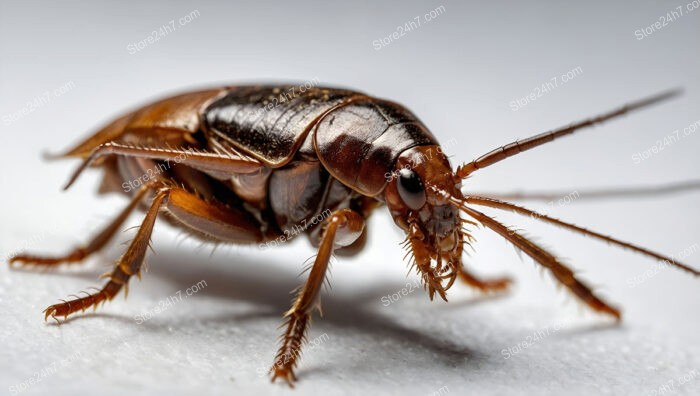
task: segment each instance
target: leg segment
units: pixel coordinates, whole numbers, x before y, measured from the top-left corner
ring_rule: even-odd
[[[505,277],[501,278],[487,279],[480,279],[469,272],[467,270],[463,264],[459,269],[458,275],[460,279],[468,285],[484,293],[502,291],[506,290],[513,281],[509,278]]]
[[[140,273],[140,269],[147,251],[152,230],[160,208],[167,199],[169,193],[169,189],[162,189],[156,194],[136,235],[125,253],[118,261],[112,273],[107,276],[111,279],[98,293],[88,294],[84,297],[78,298],[48,307],[45,311],[45,318],[60,316],[66,317],[71,314],[92,307],[96,308],[99,303],[112,299],[128,281],[131,276]]]
[[[572,271],[560,262],[556,257],[523,236],[502,224],[480,212],[460,204],[460,208],[467,214],[512,243],[531,257],[537,262],[549,270],[554,275],[555,279],[564,285],[577,297],[595,311],[604,313],[612,316],[619,320],[621,316],[619,310],[606,303],[595,295],[590,288],[577,279]]]
[[[457,246],[454,253],[450,259],[449,257],[449,262],[456,263],[457,270],[456,272],[457,276],[466,284],[473,288],[474,288],[483,293],[506,291],[512,282],[510,278],[506,277],[502,277],[490,279],[482,279],[470,273],[462,262],[461,258],[463,254],[464,243]],[[466,232],[467,240],[465,243],[470,245],[471,237],[470,233]]]
[[[140,190],[132,199],[128,206],[110,223],[85,246],[81,246],[62,256],[49,257],[45,257],[21,253],[12,257],[8,262],[12,266],[15,262],[24,265],[32,265],[51,266],[63,263],[70,263],[79,262],[85,259],[91,254],[100,250],[109,242],[128,217],[143,199],[145,195],[151,188],[147,186]]]
[[[317,256],[310,272],[308,279],[296,297],[291,309],[285,313],[286,321],[286,331],[282,338],[282,344],[276,356],[275,361],[270,371],[273,381],[279,377],[284,379],[291,387],[296,379],[293,370],[296,365],[310,320],[313,308],[319,306],[318,295],[325,278],[329,262],[335,248],[351,245],[362,233],[365,223],[364,219],[358,214],[349,209],[342,209],[335,212],[325,223]]]
[[[224,206],[215,202],[208,202],[191,193],[181,189],[171,189],[166,206],[168,217],[185,226],[205,239],[217,241],[224,241],[238,243],[251,243],[263,241],[262,225],[252,214],[240,208]]]
[[[112,299],[124,286],[128,292],[128,282],[131,276],[135,274],[139,276],[155,221],[161,208],[166,209],[170,218],[185,226],[205,239],[229,241],[246,243],[261,241],[263,236],[260,230],[261,226],[252,215],[242,210],[223,206],[204,201],[195,195],[181,189],[164,187],[157,192],[137,233],[124,255],[119,259],[112,273],[107,276],[111,279],[99,292],[79,298],[50,306],[45,311],[45,318],[60,316],[66,317],[71,314]]]

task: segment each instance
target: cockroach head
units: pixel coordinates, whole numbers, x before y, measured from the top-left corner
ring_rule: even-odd
[[[433,253],[453,251],[461,240],[462,221],[459,214],[459,208],[454,202],[462,199],[461,186],[461,179],[455,175],[446,156],[442,152],[438,145],[417,146],[405,151],[399,156],[393,171],[388,175],[388,183],[384,192],[387,205],[397,225],[403,229],[413,238],[422,238],[424,246],[433,247]]]

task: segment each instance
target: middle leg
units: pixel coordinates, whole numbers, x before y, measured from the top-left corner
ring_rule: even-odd
[[[286,328],[283,340],[271,369],[272,381],[279,377],[283,378],[291,387],[296,379],[293,370],[297,363],[300,351],[311,317],[311,312],[318,303],[318,295],[325,278],[328,266],[334,249],[350,245],[360,237],[365,225],[365,220],[361,215],[349,209],[342,209],[335,212],[325,223],[318,252],[307,281],[298,294],[290,310],[286,312],[285,317],[287,317]]]

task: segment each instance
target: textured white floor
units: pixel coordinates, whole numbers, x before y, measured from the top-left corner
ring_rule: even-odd
[[[4,258],[21,248],[48,253],[60,252],[85,239],[126,204],[120,197],[95,197],[99,174],[87,172],[68,193],[58,191],[76,163],[43,163],[40,152],[61,150],[119,111],[165,92],[204,84],[271,79],[319,80],[353,87],[402,102],[417,113],[441,141],[448,141],[455,162],[470,160],[496,146],[609,109],[630,100],[676,85],[687,89],[684,98],[630,116],[490,168],[464,184],[470,190],[557,189],[574,192],[590,187],[654,184],[698,178],[700,136],[691,136],[636,165],[631,156],[700,118],[699,12],[687,15],[642,41],[633,34],[675,6],[650,2],[623,3],[470,5],[463,2],[386,4],[240,6],[210,3],[124,6],[97,4],[0,5],[0,116],[14,113],[40,93],[74,81],[74,89],[8,126],[0,122],[0,186],[0,256]],[[469,265],[483,276],[509,274],[518,281],[508,295],[484,297],[457,283],[450,291],[450,302],[431,302],[420,289],[385,307],[388,296],[414,286],[414,274],[406,278],[400,234],[383,208],[369,221],[370,243],[359,257],[339,259],[332,268],[332,290],[323,293],[324,318],[315,317],[309,338],[317,345],[304,351],[294,392],[259,375],[273,362],[282,314],[287,308],[303,262],[314,253],[304,239],[265,252],[255,247],[204,247],[159,223],[143,281],[132,281],[128,300],[121,296],[97,311],[58,326],[43,320],[42,309],[73,293],[102,283],[97,279],[123,251],[119,243],[82,265],[44,273],[0,267],[0,394],[193,394],[313,394],[498,395],[527,394],[694,395],[700,393],[700,286],[697,280],[675,270],[655,271],[651,260],[514,215],[498,214],[499,220],[522,227],[562,257],[605,297],[623,308],[625,319],[620,326],[580,308],[528,259],[520,260],[510,245],[490,233],[479,231]],[[700,244],[698,192],[673,197],[528,206],[673,255]],[[201,18],[139,53],[130,56],[125,45],[197,7]],[[391,33],[395,27],[444,3],[446,14],[377,52],[371,41]],[[508,102],[528,94],[535,86],[578,66],[584,71],[579,77],[514,113]],[[201,281],[207,284],[195,294],[144,321],[137,319]],[[700,268],[700,251],[695,250],[684,260]],[[134,230],[119,236],[119,242],[129,240]]]
[[[625,305],[627,318],[621,326],[578,309],[564,293],[556,293],[548,276],[543,282],[527,259],[523,264],[505,243],[478,243],[477,249],[502,249],[505,254],[479,253],[477,261],[505,257],[510,271],[521,279],[512,296],[482,297],[455,285],[450,303],[430,302],[419,289],[388,305],[387,295],[414,288],[415,277],[403,280],[398,250],[383,254],[379,251],[395,248],[371,243],[370,252],[355,260],[338,260],[333,269],[333,290],[323,296],[324,317],[315,319],[309,336],[315,346],[305,352],[299,371],[298,394],[365,394],[377,391],[417,395],[448,389],[451,394],[512,394],[515,390],[532,394],[591,394],[650,394],[664,384],[674,384],[678,394],[695,394],[700,389],[697,281],[679,274],[662,272],[631,289],[621,268],[605,269],[614,264],[615,253],[601,249],[600,255],[611,257],[588,276],[599,281],[609,272],[607,294]],[[0,381],[3,390],[21,389],[23,382],[30,385],[25,394],[42,394],[53,390],[65,395],[96,387],[106,394],[123,394],[124,389],[149,395],[156,390],[185,395],[201,389],[222,394],[242,390],[270,393],[288,393],[284,386],[271,384],[259,374],[268,368],[275,351],[281,314],[287,307],[301,260],[312,253],[304,242],[263,254],[253,249],[219,250],[209,258],[209,250],[187,240],[178,247],[168,235],[177,235],[162,226],[154,242],[156,253],[149,261],[149,270],[140,282],[133,282],[127,302],[120,297],[97,312],[59,326],[42,320],[41,309],[62,297],[99,283],[95,278],[118,253],[118,247],[83,267],[42,273],[0,270],[3,354]],[[55,251],[72,238],[49,233],[36,247]],[[198,292],[155,314],[169,297],[181,295],[202,280],[207,283]],[[648,263],[633,256],[634,264],[620,265],[625,272],[639,276]],[[390,228],[386,221],[374,221],[380,232]],[[46,377],[40,373],[58,367]],[[31,377],[42,380],[31,386]],[[150,312],[151,320],[139,320]],[[685,377],[694,379],[682,386]]]

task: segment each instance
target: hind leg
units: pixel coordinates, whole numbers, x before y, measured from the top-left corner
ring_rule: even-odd
[[[128,281],[133,274],[139,274],[142,263],[149,244],[150,238],[159,209],[168,196],[169,189],[162,189],[156,194],[138,231],[127,250],[118,261],[112,273],[107,275],[110,280],[99,292],[92,294],[86,293],[85,297],[76,297],[75,299],[50,306],[44,311],[46,319],[50,316],[56,319],[56,315],[66,317],[74,312],[83,311],[91,306],[96,308],[99,303],[112,299]]]
[[[193,232],[206,239],[239,243],[251,243],[263,241],[262,226],[251,214],[242,209],[206,201],[193,194],[178,188],[161,187],[157,192],[135,237],[125,252],[117,262],[112,272],[105,275],[110,279],[101,290],[83,297],[75,296],[75,299],[50,306],[45,311],[45,318],[60,316],[66,317],[71,314],[92,307],[96,307],[100,303],[110,300],[124,287],[128,287],[128,282],[132,275],[139,276],[155,222],[161,208],[165,209],[170,218]]]
[[[278,378],[285,380],[292,388],[295,380],[294,369],[298,362],[311,318],[311,313],[314,308],[320,308],[319,292],[326,278],[328,266],[335,249],[352,244],[359,238],[365,228],[365,219],[359,214],[349,209],[339,209],[324,224],[318,253],[309,273],[307,280],[298,293],[291,308],[285,313],[286,321],[284,325],[287,329],[282,337],[282,344],[279,349],[270,372],[272,381]]]
[[[10,258],[9,263],[11,267],[16,263],[23,265],[54,266],[63,263],[74,263],[82,261],[93,253],[102,249],[113,237],[128,217],[142,200],[150,188],[144,187],[134,196],[127,207],[86,245],[78,247],[64,255],[51,257],[47,256],[41,256],[24,253],[17,254]]]

